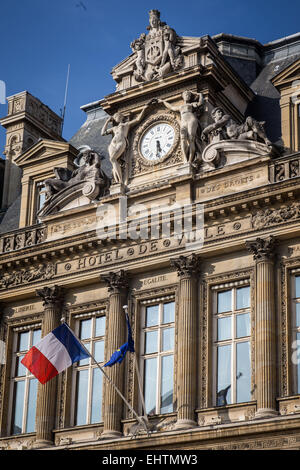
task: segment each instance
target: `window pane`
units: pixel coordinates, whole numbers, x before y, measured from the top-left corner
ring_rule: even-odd
[[[217,312],[220,313],[230,311],[232,310],[232,290],[228,290],[230,291],[218,292],[218,307]]]
[[[77,378],[77,385],[76,418],[76,425],[86,424],[87,418],[86,412],[87,410],[87,405],[88,383],[88,370],[78,371]]]
[[[162,357],[162,367],[161,388],[161,413],[167,413],[173,411],[173,355],[169,355],[171,356],[166,356]]]
[[[104,360],[104,341],[96,341],[94,347],[94,356],[97,362],[103,362]],[[98,370],[100,371],[99,368]]]
[[[296,293],[296,297],[299,298],[300,296],[300,276],[296,276],[295,278],[295,282],[296,288],[295,287]]]
[[[169,302],[171,303],[165,303],[163,306],[163,323],[175,322],[175,303],[173,302]]]
[[[21,364],[21,360],[25,357],[23,356],[17,356],[16,361],[16,376],[18,377],[27,375],[26,374],[27,368]]]
[[[220,406],[225,405],[231,402],[231,392],[230,388],[231,384],[231,345],[222,346],[218,347],[217,356],[218,363],[217,388],[217,405]]]
[[[41,329],[37,329],[39,330],[34,330],[33,333],[32,346],[35,346],[41,339]]]
[[[231,316],[230,315],[229,317],[223,318],[218,319],[218,339],[219,341],[224,340],[231,339],[232,337]]]
[[[102,415],[102,373],[99,368],[94,368],[93,371],[93,388],[92,395],[91,418],[91,423],[96,423],[101,421]]]
[[[105,334],[105,323],[106,317],[104,316],[102,317],[97,317],[96,319],[95,336],[97,337],[106,335]]]
[[[238,338],[248,336],[250,336],[250,314],[240,314],[242,315],[237,315],[236,320],[236,337]]]
[[[237,352],[237,367],[236,371],[237,385],[236,387],[237,393],[236,399],[237,403],[245,402],[251,400],[251,396],[250,392],[251,390],[250,367],[250,342],[243,342],[236,345],[237,349],[236,354]]]
[[[159,306],[158,305],[154,305],[146,308],[146,327],[147,327],[159,324],[158,323],[159,309]]]
[[[300,326],[300,303],[297,303],[296,306],[296,325],[297,327]]]
[[[156,404],[157,372],[157,358],[153,358],[145,360],[144,384],[144,395],[146,410],[147,414],[153,415],[156,411]]]
[[[84,320],[80,322],[80,339],[87,339],[91,337],[91,321],[89,318],[88,320]]]
[[[25,351],[29,349],[29,332],[19,333],[19,338],[18,351]]]
[[[297,348],[297,382],[297,393],[300,393],[300,369],[299,352],[299,346]],[[300,345],[300,333],[297,333],[296,337],[297,341],[297,345],[299,345]]]
[[[13,434],[18,434],[22,433],[23,407],[24,409],[24,399],[25,381],[20,381],[15,383],[15,392],[14,411],[13,432]]]
[[[78,362],[78,364],[79,366],[88,365],[90,360],[89,356],[88,358],[83,359]],[[84,343],[84,345],[89,352],[91,352],[91,345],[89,341],[88,343]]]
[[[174,349],[174,328],[168,328],[162,330],[162,351],[170,351]]]
[[[29,383],[29,389],[28,404],[27,415],[26,432],[34,432],[35,430],[35,421],[36,409],[37,389],[37,385],[38,381],[36,379],[32,379]]]
[[[241,309],[250,307],[250,286],[246,286],[248,287],[238,288],[236,291],[236,307],[237,309]]]
[[[153,353],[158,351],[158,331],[156,330],[154,331],[153,331],[145,333],[145,354]]]

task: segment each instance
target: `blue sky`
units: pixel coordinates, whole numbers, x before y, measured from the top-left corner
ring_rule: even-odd
[[[146,30],[148,23],[148,10],[158,8],[161,12],[161,18],[174,28],[179,35],[193,36],[212,35],[223,32],[257,39],[263,44],[300,31],[300,0],[279,1],[275,0],[206,0],[160,1],[82,0],[84,7],[80,6],[80,0],[0,0],[1,40],[0,80],[6,81],[6,96],[27,90],[59,114],[63,104],[68,63],[71,67],[70,74],[67,106],[63,136],[68,141],[85,121],[85,113],[79,108],[84,104],[100,99],[115,90],[114,82],[110,74],[111,68],[131,53],[130,42]],[[6,142],[3,128],[0,132],[0,155]],[[7,106],[0,103],[0,118],[6,114]]]

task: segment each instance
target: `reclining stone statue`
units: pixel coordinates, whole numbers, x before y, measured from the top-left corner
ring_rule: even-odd
[[[62,190],[81,182],[94,183],[99,187],[99,196],[103,196],[107,191],[110,185],[110,180],[101,168],[101,156],[93,150],[87,150],[83,152],[81,160],[85,163],[73,171],[66,168],[54,168],[54,172],[57,178],[52,178],[45,180],[44,184],[45,188],[45,196],[47,201]]]
[[[215,122],[204,129],[202,133],[202,140],[208,143],[214,143],[223,140],[252,140],[264,143],[269,146],[272,145],[270,141],[267,137],[264,128],[265,121],[258,121],[251,117],[247,117],[244,123],[240,125],[236,123],[230,115],[224,113],[223,109],[219,107],[212,110],[211,115]]]

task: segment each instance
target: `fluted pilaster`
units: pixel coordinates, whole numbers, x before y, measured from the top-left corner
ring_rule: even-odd
[[[55,377],[44,384],[39,384],[37,398],[36,421],[36,439],[35,448],[53,445],[53,430],[55,426],[56,409],[57,377]],[[60,314],[63,301],[63,289],[56,285],[52,287],[47,287],[37,290],[36,294],[43,299],[44,313],[42,325],[42,338],[59,325],[59,314]]]
[[[272,236],[264,239],[258,238],[254,241],[246,242],[247,248],[253,253],[256,264],[256,307],[255,330],[255,375],[257,406],[256,417],[263,417],[276,415],[276,372],[277,368],[276,359],[276,331],[274,273],[274,264],[276,241]]]
[[[108,290],[110,295],[109,302],[108,328],[107,347],[107,361],[111,356],[126,340],[126,325],[123,307],[127,302],[128,277],[122,269],[119,273],[110,272],[109,274],[101,278],[108,286]],[[106,382],[104,413],[104,426],[103,437],[117,437],[121,435],[121,425],[123,402],[121,398],[110,383]],[[121,364],[117,364],[111,367],[106,367],[106,373],[122,394],[124,387],[124,360]]]
[[[200,269],[200,259],[196,254],[188,257],[181,256],[177,259],[171,260],[171,265],[177,269],[180,280],[179,297],[178,331],[181,333],[178,336],[178,357],[177,380],[177,402],[178,404],[176,428],[188,428],[196,426],[195,414],[197,391],[197,333],[198,329],[197,320],[197,298],[198,276]]]

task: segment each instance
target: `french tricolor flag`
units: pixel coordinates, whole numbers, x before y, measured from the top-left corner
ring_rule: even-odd
[[[40,383],[44,384],[74,363],[90,356],[87,351],[73,333],[66,323],[64,323],[58,327],[41,339],[41,341],[31,348],[24,357],[21,362],[25,367],[29,369],[34,376],[38,379]]]

